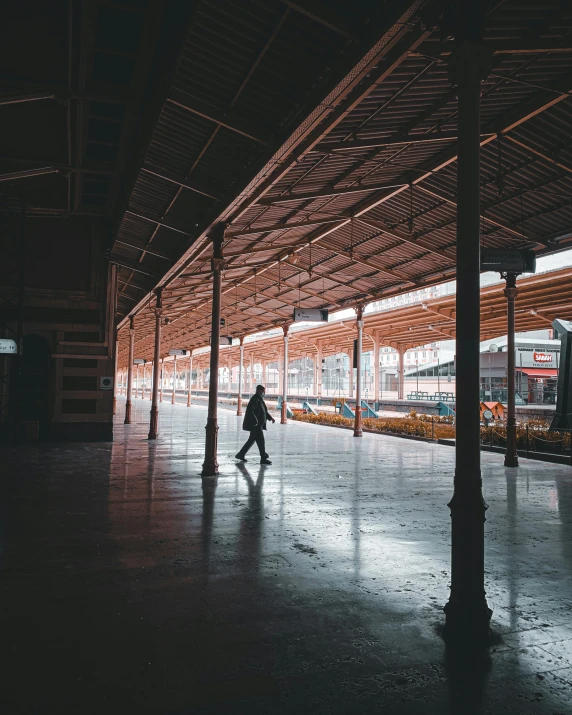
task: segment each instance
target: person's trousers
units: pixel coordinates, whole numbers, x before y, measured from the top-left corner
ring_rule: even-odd
[[[250,431],[250,436],[238,454],[245,455],[256,441],[259,450],[261,459],[266,459],[268,455],[265,450],[265,439],[262,427],[257,427]]]

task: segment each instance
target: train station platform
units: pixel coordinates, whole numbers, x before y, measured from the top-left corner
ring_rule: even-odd
[[[269,425],[266,442],[273,466],[261,467],[254,447],[245,465],[235,464],[234,455],[245,438],[240,419],[229,410],[219,410],[219,480],[199,478],[204,454],[205,407],[161,404],[159,440],[147,441],[149,401],[133,400],[133,425],[123,425],[124,400],[118,400],[114,443],[41,445],[5,448],[2,453],[2,641],[12,644],[5,660],[0,702],[5,713],[350,713],[569,714],[572,700],[572,468],[522,459],[519,469],[504,469],[501,455],[482,453],[484,494],[489,507],[486,525],[486,585],[496,643],[469,661],[447,649],[440,635],[450,571],[450,519],[447,504],[453,492],[454,451],[447,447],[370,434],[357,441],[349,431],[308,424]]]

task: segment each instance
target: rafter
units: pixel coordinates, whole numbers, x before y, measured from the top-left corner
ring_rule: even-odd
[[[201,110],[198,106],[194,106],[190,103],[193,101],[191,97],[180,90],[171,89],[167,102],[184,110],[216,124],[260,144],[267,145],[272,142],[268,139],[257,136],[239,127],[237,122],[229,121],[227,117],[223,115],[219,115],[211,110]]]
[[[354,34],[348,31],[345,27],[347,21],[337,16],[327,4],[323,5],[314,1],[308,8],[308,3],[303,4],[289,0],[280,0],[283,4],[292,9],[315,21],[319,24],[343,36],[348,40],[352,40],[356,39]]]
[[[158,227],[167,229],[184,235],[192,238],[192,234],[172,226],[161,221],[130,210],[126,210],[125,213],[153,224]]]
[[[211,199],[216,201],[220,200],[217,197],[194,186],[193,186],[186,181],[180,181],[154,169],[145,166],[141,167],[141,171],[155,177],[173,184],[181,188],[187,189],[190,191]]]
[[[363,150],[378,148],[379,149],[394,146],[409,146],[430,143],[440,143],[456,141],[459,138],[457,132],[437,131],[432,131],[424,134],[404,135],[396,135],[388,138],[372,139],[353,140],[334,143],[326,143],[318,145],[314,153],[318,153],[322,150],[329,152],[343,153],[348,151]]]
[[[481,217],[485,222],[495,226],[516,237],[522,239],[522,230],[517,230],[506,224],[493,218],[485,213],[481,213]],[[444,192],[438,191],[432,188],[430,189],[423,185],[419,185],[418,188],[425,193],[447,204],[457,208],[457,202],[452,198],[446,195]]]
[[[311,227],[317,225],[334,224],[344,218],[342,217],[331,217],[331,218],[311,220],[306,220],[289,224],[282,223],[270,224],[263,224],[259,226],[250,226],[239,229],[232,230],[227,232],[226,237],[233,238],[272,232],[277,231],[284,231],[292,229]],[[314,212],[319,214],[319,208]]]
[[[324,189],[319,191],[300,193],[285,193],[278,196],[267,197],[258,200],[257,204],[263,206],[268,206],[296,201],[305,201],[323,198],[334,198],[338,196],[343,196],[375,191],[392,189],[404,185],[395,183],[387,184],[382,184],[360,185],[351,187]],[[317,214],[320,209],[316,209]]]
[[[508,134],[505,139],[518,146],[525,151],[538,157],[550,164],[555,166],[567,173],[572,175],[572,166],[560,161],[537,149],[531,146],[526,142]]]

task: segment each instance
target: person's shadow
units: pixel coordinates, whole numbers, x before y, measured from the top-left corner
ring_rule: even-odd
[[[266,466],[260,464],[257,477],[255,482],[244,463],[238,463],[237,467],[243,476],[248,486],[248,502],[241,515],[238,544],[239,555],[248,559],[252,569],[257,570],[261,550],[262,522],[264,515],[263,495],[262,491]]]

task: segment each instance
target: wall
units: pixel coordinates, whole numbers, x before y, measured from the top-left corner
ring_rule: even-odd
[[[10,307],[2,312],[0,329],[7,338],[18,332],[23,336],[39,335],[48,343],[50,356],[47,420],[40,426],[40,440],[112,440],[113,390],[101,389],[101,377],[114,377],[114,325],[115,267],[110,267],[103,255],[108,233],[100,219],[76,216],[68,219],[28,217],[23,221],[18,217],[3,219],[0,278],[1,292],[10,297]],[[6,437],[21,437],[25,432],[21,424],[34,417],[18,406],[18,396],[24,393],[33,371],[33,356],[26,355],[26,359],[17,358],[3,368],[10,373],[0,423],[0,432]],[[18,255],[22,258],[18,264],[11,259]]]

